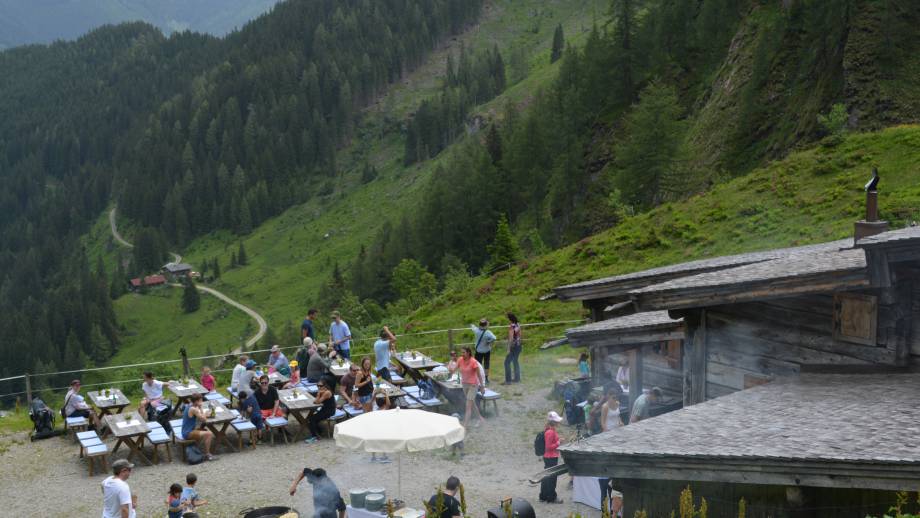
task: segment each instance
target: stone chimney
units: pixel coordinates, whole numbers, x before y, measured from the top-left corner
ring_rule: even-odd
[[[877,169],[873,167],[873,176],[865,186],[866,196],[866,211],[865,220],[856,221],[854,231],[854,244],[863,238],[888,231],[888,221],[879,221],[878,212],[878,190],[879,177]]]

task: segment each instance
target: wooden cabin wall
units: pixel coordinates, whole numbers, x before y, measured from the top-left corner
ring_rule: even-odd
[[[885,342],[894,341],[895,327],[904,327],[903,308],[912,306],[903,299],[909,296],[902,289],[897,297],[880,298],[878,314],[878,333],[879,345],[871,346],[837,340],[833,336],[833,294],[808,296],[708,307],[705,312],[706,362],[706,398],[713,398],[757,385],[778,377],[798,375],[803,365],[895,365],[898,361],[895,351],[885,346]],[[911,337],[916,341],[916,333]]]
[[[646,346],[643,350],[643,388],[648,389],[658,387],[666,392],[680,397],[682,393],[683,376],[678,354],[676,363],[672,354],[670,359],[667,354],[667,343],[662,343],[656,351],[656,346]]]
[[[897,494],[891,491],[839,488],[790,487],[774,485],[739,484],[677,480],[657,480],[623,479],[614,481],[614,488],[623,493],[624,505],[624,516],[633,516],[637,510],[645,510],[649,517],[666,517],[679,515],[681,491],[690,486],[697,511],[702,498],[706,498],[708,509],[707,518],[738,518],[738,502],[744,497],[746,504],[745,518],[864,518],[868,515],[881,516],[896,502]]]

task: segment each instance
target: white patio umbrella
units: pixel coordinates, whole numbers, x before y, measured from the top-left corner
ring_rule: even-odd
[[[457,418],[420,410],[395,408],[397,409],[369,412],[337,424],[334,430],[334,436],[337,446],[350,449],[376,453],[396,453],[398,460],[398,482],[397,491],[401,496],[401,452],[406,451],[411,452],[431,450],[448,446],[464,440],[465,430]]]

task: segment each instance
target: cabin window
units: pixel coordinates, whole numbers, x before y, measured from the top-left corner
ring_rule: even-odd
[[[877,297],[869,295],[850,293],[836,293],[834,297],[834,315],[833,330],[834,338],[839,340],[867,345],[877,345],[876,337],[877,325]]]

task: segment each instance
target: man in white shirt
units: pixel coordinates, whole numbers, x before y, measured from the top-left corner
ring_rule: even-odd
[[[239,390],[239,382],[240,376],[246,369],[246,364],[249,359],[247,355],[241,355],[239,358],[239,362],[234,368],[232,372],[231,385],[231,391],[236,392]]]
[[[115,461],[112,465],[114,475],[107,478],[102,482],[103,506],[102,518],[135,518],[136,512],[130,488],[126,481],[130,476],[134,465],[123,458]]]
[[[160,405],[163,399],[163,387],[165,383],[155,379],[152,372],[144,372],[144,381],[142,384],[142,389],[145,395],[140,404],[139,408],[141,415],[149,417],[150,413],[148,407],[154,410]]]

